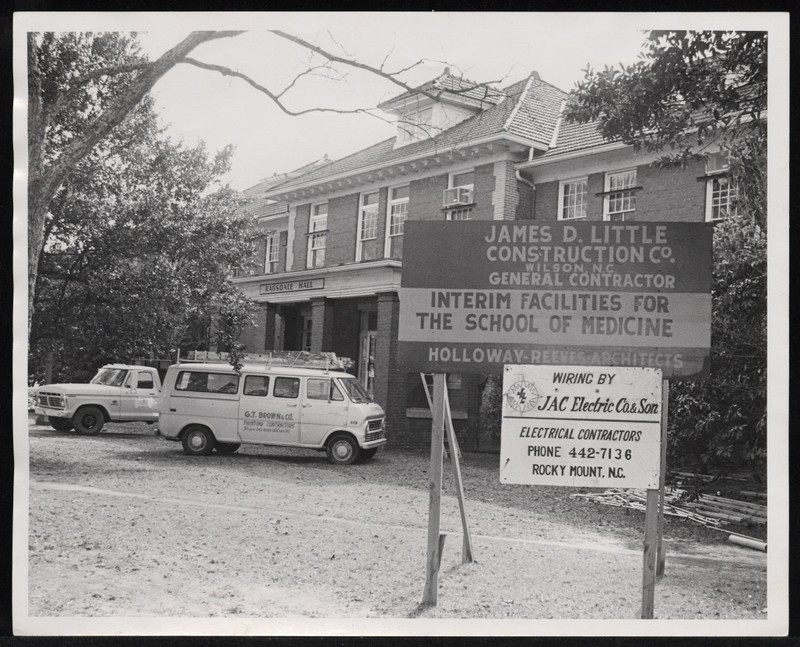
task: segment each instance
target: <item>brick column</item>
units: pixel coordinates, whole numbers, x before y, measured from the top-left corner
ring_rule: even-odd
[[[378,320],[376,340],[376,360],[374,390],[375,401],[383,407],[387,416],[387,424],[390,434],[402,436],[405,426],[405,409],[406,405],[405,382],[405,374],[400,372],[397,364],[398,356],[398,346],[399,298],[396,292],[378,294]]]
[[[311,299],[312,309],[312,324],[311,347],[312,352],[330,351],[332,346],[333,336],[334,310],[334,306],[332,301],[323,297]]]
[[[245,327],[239,337],[239,341],[246,346],[247,352],[258,353],[264,351],[264,341],[263,332],[265,324],[266,308],[266,304],[257,304],[258,308],[255,314],[255,325]]]

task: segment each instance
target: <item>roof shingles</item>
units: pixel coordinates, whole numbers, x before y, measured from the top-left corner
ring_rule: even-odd
[[[308,172],[292,177],[268,190],[268,195],[284,195],[297,188],[322,183],[332,178],[356,173],[363,169],[444,152],[463,144],[493,136],[500,137],[507,133],[543,147],[549,147],[557,125],[563,102],[567,97],[567,93],[544,81],[535,73],[497,93],[504,97],[498,103],[436,135],[395,149],[395,138],[391,138],[324,165],[312,168]],[[599,133],[595,124],[569,124],[563,121],[558,132],[556,145],[541,157],[550,157],[607,143]],[[436,80],[422,86],[432,85]]]

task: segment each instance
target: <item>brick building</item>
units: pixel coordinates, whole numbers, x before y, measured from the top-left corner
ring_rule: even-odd
[[[353,360],[352,370],[386,410],[392,441],[395,445],[428,446],[430,417],[419,375],[402,374],[397,364],[397,332],[404,221],[408,219],[611,220],[714,220],[723,216],[731,198],[722,157],[712,155],[707,163],[679,171],[660,171],[649,167],[655,156],[603,140],[593,124],[575,125],[561,120],[567,94],[534,74],[504,89],[489,89],[445,72],[438,78],[382,104],[380,108],[398,117],[398,135],[334,162],[326,158],[284,176],[268,178],[246,192],[254,199],[252,211],[264,233],[257,269],[234,279],[243,292],[261,304],[258,326],[246,332],[243,340],[252,353],[273,350],[328,350]],[[461,446],[468,450],[495,450],[498,442],[479,428],[478,414],[485,377],[464,374],[448,376],[451,405]]]

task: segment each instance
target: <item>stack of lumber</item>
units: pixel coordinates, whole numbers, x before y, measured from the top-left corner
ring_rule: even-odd
[[[732,523],[766,525],[767,519],[767,509],[764,505],[704,494],[692,502],[687,501],[687,491],[675,488],[665,491],[664,511],[665,515],[686,518],[709,527],[717,527],[724,524]],[[572,494],[571,498],[580,498],[611,506],[645,510],[646,504],[646,490],[614,488],[600,493]]]
[[[579,498],[593,501],[601,504],[640,510],[644,511],[646,507],[646,490],[640,489],[631,489],[613,488],[600,493],[583,494],[579,493],[570,495],[574,498]],[[664,514],[670,516],[686,518],[706,526],[715,527],[720,526],[721,520],[714,518],[699,511],[695,511],[681,507],[680,502],[685,491],[676,489],[665,491]]]
[[[688,501],[688,491],[672,487],[665,492],[664,503],[664,515],[685,518],[709,528],[729,533],[728,541],[757,550],[767,551],[767,544],[755,538],[727,530],[720,526],[732,523],[766,525],[767,521],[767,506],[713,495],[702,494],[693,501]],[[614,488],[598,493],[572,493],[571,498],[585,499],[606,505],[646,511],[646,490]]]
[[[704,515],[730,523],[740,523],[760,525],[767,525],[767,506],[755,503],[751,503],[723,497],[703,494],[695,501],[682,504],[687,508]]]

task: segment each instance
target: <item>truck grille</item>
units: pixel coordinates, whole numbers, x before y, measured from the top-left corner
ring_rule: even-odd
[[[64,403],[63,398],[59,395],[40,394],[38,396],[38,402],[40,406],[52,408],[64,408]]]
[[[383,419],[368,420],[367,432],[365,435],[365,441],[369,442],[377,440],[384,436]]]

